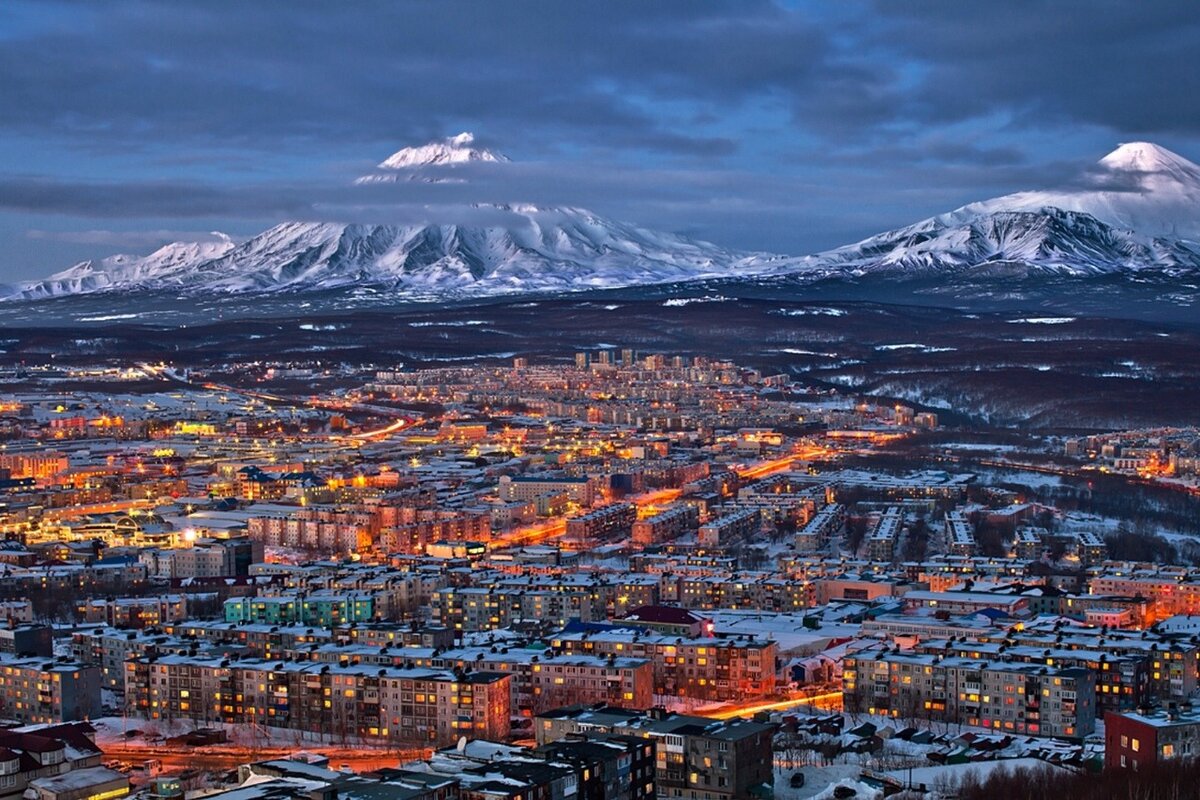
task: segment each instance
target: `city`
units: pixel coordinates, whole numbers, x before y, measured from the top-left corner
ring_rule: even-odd
[[[1190,702],[1200,685],[1200,566],[1188,529],[1200,515],[1200,429],[1155,429],[1079,437],[946,428],[937,413],[817,388],[727,361],[610,347],[543,364],[521,356],[506,365],[372,370],[288,365],[25,367],[7,373],[2,435],[2,710],[16,736],[48,738],[91,754],[50,772],[20,767],[17,777],[44,795],[84,787],[90,793],[216,789],[227,781],[275,796],[315,781],[352,795],[381,783],[405,797],[527,797],[571,786],[605,797],[749,797],[797,782],[849,780],[894,791],[944,779],[959,764],[1135,769],[1190,752],[1200,719]],[[293,395],[286,387],[321,378],[336,389]]]
[[[1183,0],[1006,3],[750,0],[567,3],[542,0],[205,0],[4,0],[0,15],[0,800],[1177,800],[1200,796],[1200,77],[1200,4]]]

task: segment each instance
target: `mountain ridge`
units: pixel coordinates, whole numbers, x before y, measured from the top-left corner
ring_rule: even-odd
[[[978,202],[812,256],[794,257],[740,251],[604,218],[582,208],[479,204],[468,208],[481,222],[470,224],[441,221],[392,225],[320,222],[283,222],[237,245],[222,235],[212,242],[170,244],[144,257],[118,256],[83,262],[47,278],[3,288],[0,299],[33,300],[77,294],[164,290],[186,293],[250,294],[360,286],[378,288],[396,299],[483,296],[615,288],[702,280],[787,275],[804,282],[839,276],[885,279],[895,275],[980,272],[999,264],[1063,275],[1136,275],[1151,271],[1170,274],[1200,270],[1200,166],[1160,146],[1144,142],[1123,143],[1067,188],[1020,192]],[[403,149],[379,164],[398,180],[481,161],[503,166],[507,157],[474,147],[474,136],[465,133],[420,147]]]

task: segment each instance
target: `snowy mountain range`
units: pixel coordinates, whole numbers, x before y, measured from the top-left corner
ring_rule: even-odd
[[[680,281],[703,277],[722,277],[761,268],[768,260],[734,253],[710,244],[603,219],[583,209],[497,206],[476,208],[506,221],[479,226],[449,225],[373,225],[291,222],[277,225],[239,245],[227,241],[206,246],[171,244],[143,258],[117,256],[97,262],[85,262],[44,280],[21,285],[9,297],[35,299],[82,293],[148,290],[191,292],[255,293],[320,290],[351,286],[373,287],[409,299],[510,294],[532,291],[562,291]]]
[[[580,208],[509,205],[471,207],[472,224],[373,225],[294,222],[280,224],[238,245],[220,234],[205,243],[172,243],[146,256],[117,256],[81,263],[46,279],[0,288],[0,299],[32,300],[76,294],[151,291],[247,294],[366,286],[397,300],[552,292],[784,274],[805,281],[832,277],[879,278],[898,275],[987,272],[992,267],[1068,275],[1171,273],[1200,270],[1200,166],[1149,142],[1122,144],[1068,188],[1018,193],[977,203],[831,251],[799,258],[733,251],[715,245],[604,218]],[[507,163],[506,157],[474,146],[474,137],[466,133],[445,140],[401,150],[379,164],[379,173],[358,178],[358,183],[410,180],[458,180],[448,173],[468,162]]]
[[[824,276],[836,273],[859,275],[970,270],[1000,264],[1018,265],[1029,269],[1080,274],[1200,268],[1200,167],[1166,149],[1148,142],[1124,143],[1081,177],[1078,186],[1067,189],[1021,192],[976,203],[824,253],[788,261],[780,270]]]

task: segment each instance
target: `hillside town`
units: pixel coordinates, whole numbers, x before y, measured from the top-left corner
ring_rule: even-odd
[[[935,798],[963,776],[1007,767],[1130,771],[1193,754],[1200,721],[1200,560],[1193,548],[1200,429],[1170,429],[998,439],[954,419],[953,410],[887,405],[720,360],[602,348],[565,359],[419,369],[260,362],[190,372],[165,364],[13,369],[0,376],[0,720],[0,795],[41,800],[111,800],[128,795],[229,800],[395,797],[416,800],[880,797],[904,790]]]

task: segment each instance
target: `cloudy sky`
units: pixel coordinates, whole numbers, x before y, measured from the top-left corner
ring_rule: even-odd
[[[2,1],[0,14],[0,282],[41,276],[85,257],[150,250],[161,243],[218,229],[242,238],[284,219],[410,222],[466,201],[568,204],[739,248],[801,254],[839,245],[984,197],[1062,181],[1124,141],[1148,139],[1200,161],[1200,2],[1021,0],[998,3],[922,0],[785,4],[753,0],[657,2],[305,2],[301,0],[117,2]],[[398,148],[465,131],[516,162],[465,184],[351,187],[352,179]]]

